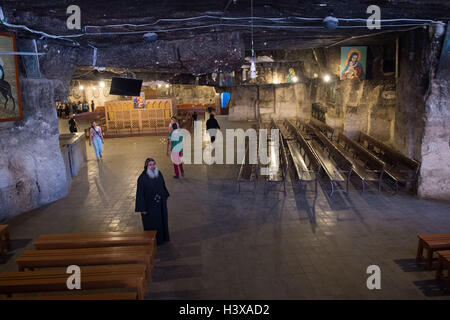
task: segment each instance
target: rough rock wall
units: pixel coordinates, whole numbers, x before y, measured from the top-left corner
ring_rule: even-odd
[[[215,102],[216,92],[214,88],[215,87],[207,86],[183,85],[172,85],[172,95],[176,98],[178,103],[208,103],[211,99]]]
[[[446,200],[450,200],[450,89],[449,91],[450,81],[446,80],[435,80],[432,82],[431,93],[426,104],[426,112],[424,134],[422,141],[421,159],[422,157],[421,176],[419,182],[418,194],[422,197]]]
[[[231,106],[229,116],[229,120],[253,120],[258,118],[258,114],[263,121],[272,118],[276,119],[285,118],[305,117],[311,113],[311,106],[308,89],[305,83],[298,83],[294,84],[269,85],[237,87],[233,87],[231,91]]]
[[[255,120],[256,118],[257,107],[256,105],[258,101],[258,86],[241,86],[239,87],[232,87],[230,91],[231,101],[231,106],[229,110],[229,120],[234,121],[238,121]]]
[[[23,120],[13,123],[0,123],[0,221],[4,220],[18,214],[38,207],[61,198],[67,194],[70,184],[66,177],[66,170],[59,146],[59,138],[57,118],[54,103],[54,93],[55,89],[53,81],[44,79],[21,79],[21,85],[23,116]]]
[[[394,147],[401,152],[410,157],[421,161],[421,142],[424,130],[424,125],[425,102],[424,97],[428,89],[429,83],[429,64],[427,61],[427,55],[429,55],[428,34],[423,31],[408,32],[400,38],[400,47],[399,76],[396,89],[397,98],[395,122]]]

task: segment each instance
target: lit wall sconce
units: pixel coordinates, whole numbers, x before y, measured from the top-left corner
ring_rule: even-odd
[[[104,81],[100,81],[99,84],[99,85],[101,88],[105,87],[105,85]]]
[[[80,90],[83,90],[84,88],[83,84],[82,86],[81,84],[79,87]]]
[[[295,75],[292,79],[293,82],[297,82],[298,81],[298,77],[296,76]]]
[[[325,75],[323,79],[325,82],[329,82],[331,79],[329,75],[327,75],[329,74]]]

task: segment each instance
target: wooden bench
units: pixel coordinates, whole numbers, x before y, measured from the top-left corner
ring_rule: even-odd
[[[286,194],[286,179],[289,168],[289,164],[287,154],[286,145],[283,139],[281,133],[279,136],[278,151],[276,147],[276,142],[272,140],[269,143],[268,149],[269,153],[269,157],[271,161],[269,165],[266,169],[268,170],[268,174],[265,175],[265,179],[266,183],[264,187],[264,193],[267,193],[271,187],[270,185],[274,183],[277,184],[283,184],[284,194]]]
[[[300,185],[304,182],[315,182],[315,190],[317,193],[317,185],[318,179],[320,175],[321,169],[321,164],[319,159],[317,155],[310,145],[305,139],[303,135],[299,129],[290,121],[286,119],[285,125],[295,138],[295,140],[286,142],[290,151],[291,157],[296,173]]]
[[[145,265],[125,265],[123,266],[110,266],[80,267],[81,271],[80,281],[81,283],[81,289],[76,293],[86,293],[86,290],[108,289],[131,288],[135,289],[139,300],[143,299],[146,290],[145,273]],[[70,291],[67,287],[67,281],[70,275],[66,272],[66,268],[59,268],[55,269],[45,269],[36,271],[6,272],[0,274],[0,294],[4,294],[8,296],[18,293],[59,292]]]
[[[386,163],[385,174],[394,181],[396,190],[398,193],[399,186],[399,182],[404,183],[413,183],[413,190],[416,191],[420,166],[420,162],[409,158],[378,140],[362,132],[359,132],[358,143],[360,144],[381,160]]]
[[[361,180],[362,184],[363,192],[365,191],[365,186],[367,182],[374,182],[378,184],[378,192],[380,192],[385,167],[385,163],[380,160],[359,144],[342,133],[339,133],[336,145],[345,154],[353,159],[353,173]]]
[[[50,295],[28,296],[18,296],[7,298],[9,297],[0,297],[0,300],[137,300],[137,292],[115,292],[113,293],[109,293],[87,294],[78,294],[56,295]]]
[[[282,137],[285,141],[289,140],[293,140],[294,138],[293,134],[286,128],[283,122],[279,121],[273,123],[275,123],[275,128],[279,130]]]
[[[331,189],[330,197],[332,196],[335,190],[334,183],[338,183],[342,182],[346,184],[346,192],[348,195],[349,189],[349,183],[353,168],[352,162],[346,158],[344,154],[321,132],[308,124],[306,124],[309,131],[313,132],[316,139],[310,141],[313,147],[320,160],[322,168],[330,182],[332,190]]]
[[[440,250],[450,250],[450,234],[418,234],[418,240],[419,238],[416,260],[420,261],[424,260],[423,253],[424,249],[427,249],[427,255],[425,259],[427,269],[430,270],[432,269],[432,265],[433,253]]]
[[[326,137],[332,141],[333,139],[334,133],[334,129],[328,125],[312,117],[311,116],[309,123],[311,125],[323,133]]]
[[[8,225],[0,225],[0,254],[3,254],[5,250],[5,248],[9,250],[11,250],[11,248],[10,235],[8,229]]]
[[[92,248],[70,249],[38,250],[25,250],[22,254],[16,261],[19,271],[32,270],[36,268],[65,267],[72,265],[84,266],[107,265],[132,264],[142,264],[146,266],[146,271],[147,279],[151,281],[151,273],[153,266],[153,245],[145,246],[133,246],[111,247]]]
[[[249,147],[247,143],[246,147],[245,152],[238,175],[237,181],[238,185],[238,192],[240,192],[241,188],[241,183],[245,182],[249,182],[254,184],[254,190],[256,190],[258,179],[258,164],[250,164],[249,161]]]
[[[442,277],[443,272],[446,268],[447,272],[447,290],[449,290],[450,292],[450,250],[445,250],[443,251],[437,251],[438,257],[438,262],[436,270],[436,279],[440,280]]]
[[[39,236],[34,242],[35,249],[40,250],[65,249],[87,248],[104,247],[133,246],[151,245],[154,247],[153,254],[154,256],[156,253],[156,231],[152,230],[150,231],[128,232],[109,232],[91,233],[69,234],[48,234]]]

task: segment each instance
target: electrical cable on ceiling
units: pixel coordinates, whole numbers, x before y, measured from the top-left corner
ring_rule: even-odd
[[[220,19],[232,21],[247,20],[250,18],[252,21],[252,28],[285,29],[323,29],[323,26],[302,26],[280,25],[253,25],[253,19],[270,21],[279,23],[288,20],[315,21],[322,21],[322,18],[312,18],[293,16],[277,18],[269,17],[222,17],[216,16],[204,15],[195,17],[171,19],[159,19],[153,23],[143,24],[124,24],[97,26],[85,26],[83,33],[67,35],[52,35],[42,31],[34,30],[24,25],[16,25],[1,21],[2,24],[11,28],[20,28],[35,34],[39,34],[43,37],[70,41],[74,44],[79,45],[73,38],[79,38],[88,35],[109,35],[132,34],[137,34],[151,32],[157,33],[160,32],[168,32],[217,27],[221,26],[228,27],[240,27],[247,28],[249,25],[235,24],[223,24],[223,23],[198,26],[174,28],[151,30],[115,32],[86,32],[88,28],[102,28],[125,27],[134,27],[136,28],[148,26],[154,26],[162,22],[179,22],[206,19]],[[444,24],[441,22],[432,20],[420,19],[383,19],[374,21],[381,22],[416,22],[419,24],[382,25],[382,27],[395,27],[418,26],[430,23],[439,24]],[[349,22],[353,21],[366,22],[368,19],[350,18],[336,18],[336,19]],[[366,28],[366,26],[339,26],[338,28],[348,29],[351,28]]]

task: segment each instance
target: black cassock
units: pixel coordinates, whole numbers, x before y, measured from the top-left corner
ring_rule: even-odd
[[[160,171],[157,178],[152,179],[148,177],[145,169],[138,178],[137,187],[135,211],[138,212],[147,212],[146,216],[141,214],[144,230],[157,230],[156,236],[157,246],[169,240],[168,220],[167,199],[169,196],[162,173]]]

